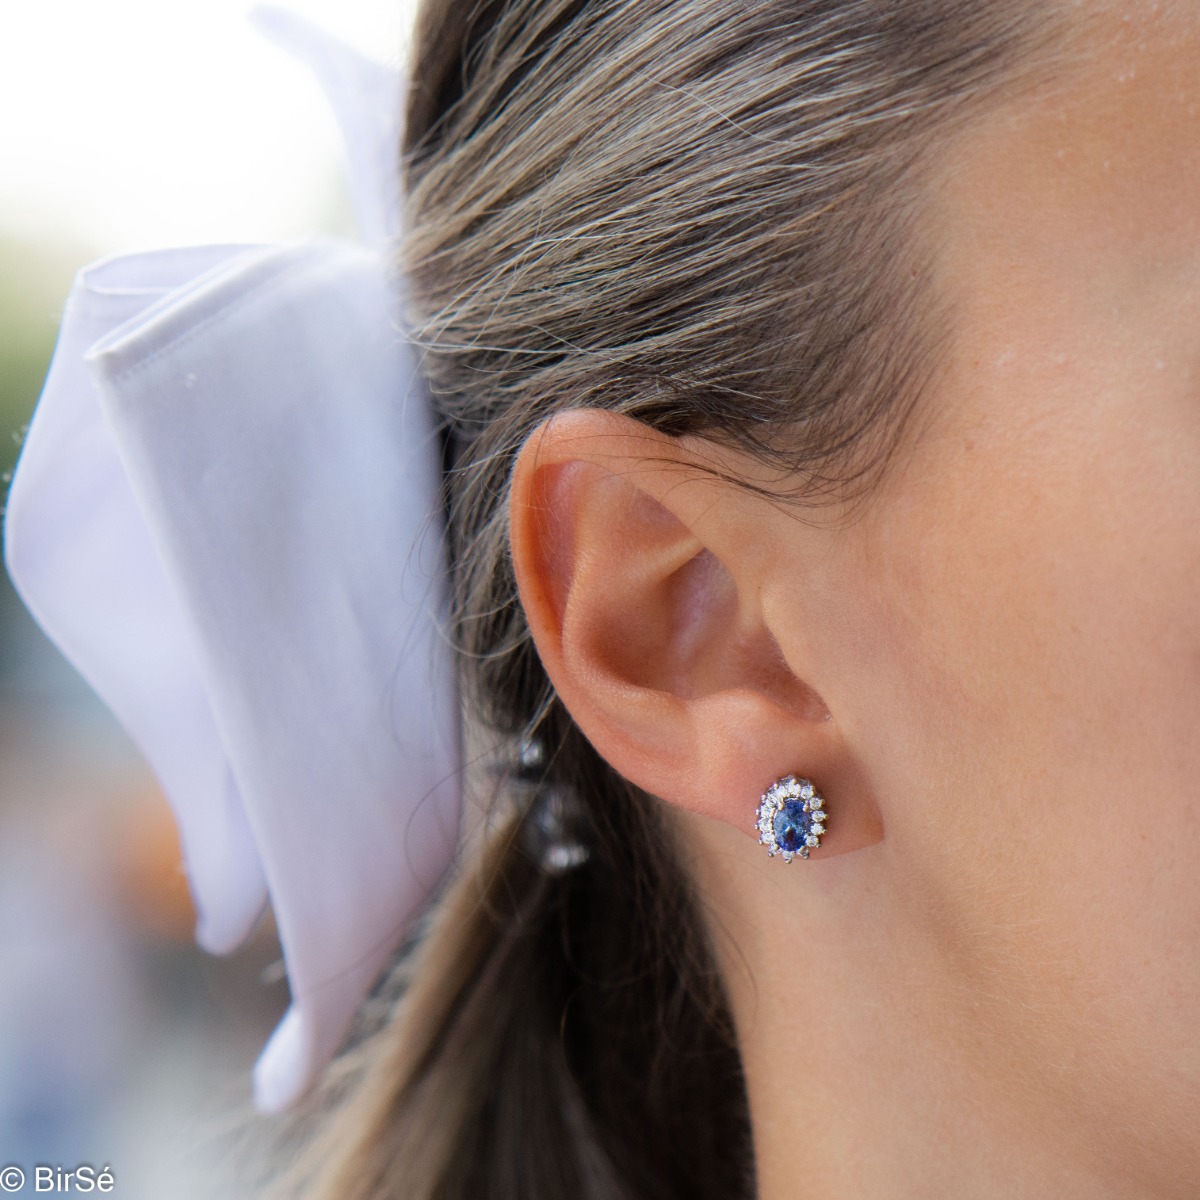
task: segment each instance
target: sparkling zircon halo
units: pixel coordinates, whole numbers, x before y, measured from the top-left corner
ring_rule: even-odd
[[[775,782],[763,795],[756,812],[755,823],[760,843],[766,845],[771,856],[780,854],[785,862],[791,862],[796,855],[808,859],[811,849],[819,847],[821,835],[825,832],[826,815],[823,799],[809,780],[789,775]]]

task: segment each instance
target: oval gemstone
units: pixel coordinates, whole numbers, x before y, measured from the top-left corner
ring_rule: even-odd
[[[806,844],[806,838],[810,834],[812,822],[811,814],[805,812],[803,802],[796,800],[787,800],[775,815],[773,826],[774,837],[779,850],[796,852]]]

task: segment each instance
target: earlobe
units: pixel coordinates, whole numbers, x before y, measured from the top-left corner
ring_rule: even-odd
[[[817,779],[838,773],[842,747],[836,726],[815,688],[788,663],[764,617],[763,540],[776,535],[763,498],[712,472],[689,445],[615,413],[585,408],[553,417],[529,438],[515,465],[510,500],[511,549],[520,595],[538,652],[559,696],[596,750],[632,783],[680,808],[728,822],[751,835],[755,808],[770,782],[793,771]],[[837,850],[835,825],[817,855]]]

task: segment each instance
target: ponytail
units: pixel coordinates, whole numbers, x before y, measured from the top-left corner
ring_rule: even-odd
[[[373,1200],[445,1197],[506,1200],[632,1200],[654,1196],[720,1200],[753,1195],[747,1111],[731,1023],[685,878],[671,859],[670,838],[653,803],[608,771],[585,744],[562,745],[537,787],[507,786],[509,811],[466,862],[430,919],[420,944],[398,967],[400,997],[387,1024],[349,1053],[358,1084],[285,1182],[289,1192],[320,1200]],[[554,779],[554,761],[584,763],[590,791],[573,804],[571,836],[587,849],[587,861],[561,870],[547,853],[545,804],[564,782]]]

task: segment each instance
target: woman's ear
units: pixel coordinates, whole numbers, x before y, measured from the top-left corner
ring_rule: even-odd
[[[516,462],[510,496],[511,546],[519,592],[538,652],[561,700],[602,757],[631,782],[675,806],[733,824],[749,834],[758,797],[773,780],[791,772],[821,781],[844,771],[846,752],[836,723],[801,664],[784,657],[764,610],[779,536],[803,536],[804,527],[782,506],[730,478],[730,452],[698,438],[672,438],[628,417],[598,409],[579,409],[552,417],[530,436]],[[834,821],[815,858],[854,848],[878,837],[844,819]]]

